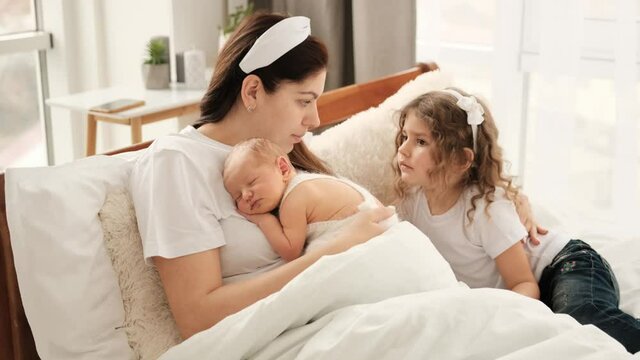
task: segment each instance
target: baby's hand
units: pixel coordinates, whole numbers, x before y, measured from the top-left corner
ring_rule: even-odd
[[[237,211],[247,219],[251,222],[259,226],[260,226],[260,224],[265,222],[271,218],[272,217],[276,217],[270,213],[250,214],[245,213],[241,211],[238,209]]]

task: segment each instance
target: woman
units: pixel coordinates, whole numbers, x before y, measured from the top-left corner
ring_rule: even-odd
[[[236,212],[234,201],[223,186],[222,173],[224,161],[233,145],[250,138],[258,137],[267,138],[288,152],[292,163],[296,168],[312,172],[329,173],[328,169],[300,142],[305,132],[319,125],[316,100],[323,91],[328,57],[325,46],[310,34],[309,18],[258,14],[245,20],[231,37],[219,55],[213,77],[201,104],[201,118],[193,125],[178,133],[157,139],[138,160],[132,172],[130,188],[134,203],[146,259],[154,263],[158,271],[174,317],[184,339],[215,324],[226,317],[279,290],[293,278],[325,255],[340,253],[383,232],[384,227],[379,222],[393,215],[393,209],[381,208],[362,212],[326,246],[317,248],[285,264],[271,248],[260,229]],[[527,205],[524,209],[525,219],[529,218]]]
[[[300,17],[285,18],[277,15],[259,14],[246,20],[231,37],[219,56],[212,80],[201,104],[201,117],[194,126],[185,128],[181,133],[164,137],[156,140],[138,161],[131,175],[131,191],[144,248],[145,259],[151,260],[157,268],[174,317],[183,339],[209,327],[226,317],[281,289],[285,284],[324,255],[340,253],[381,233],[384,229],[376,223],[394,213],[387,207],[361,213],[356,221],[339,234],[332,243],[285,264],[276,255],[260,230],[236,212],[233,200],[224,189],[222,178],[222,164],[234,144],[253,137],[265,137],[288,151],[294,166],[309,171],[328,172],[326,168],[301,142],[303,134],[319,125],[316,100],[323,91],[328,57],[325,46],[309,33],[309,19]]]

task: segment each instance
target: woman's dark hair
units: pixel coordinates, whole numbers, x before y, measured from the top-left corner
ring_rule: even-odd
[[[242,22],[230,37],[218,56],[213,75],[207,90],[200,104],[201,116],[193,125],[197,128],[206,123],[215,123],[221,121],[230,110],[238,98],[244,78],[248,75],[241,70],[239,66],[240,62],[261,34],[287,16],[267,13],[257,13],[246,18]],[[272,93],[276,91],[279,84],[283,81],[299,82],[327,67],[328,59],[328,53],[325,45],[317,38],[310,36],[308,38],[269,65],[250,72],[260,78],[267,93]],[[306,171],[331,174],[330,169],[301,143],[297,143],[289,155],[293,165]]]
[[[256,13],[243,21],[231,36],[219,54],[210,84],[200,104],[201,112],[201,118],[194,124],[196,128],[206,123],[214,123],[222,120],[234,104],[240,92],[243,80],[248,75],[240,69],[239,63],[262,33],[286,17],[281,15],[264,13]],[[255,74],[260,78],[267,93],[274,93],[281,81],[301,81],[327,67],[328,55],[325,45],[315,37],[309,36],[306,40],[289,51],[268,66],[254,70],[249,74]]]

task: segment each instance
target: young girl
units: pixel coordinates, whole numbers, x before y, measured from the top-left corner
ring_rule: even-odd
[[[505,288],[542,301],[555,312],[569,314],[583,324],[594,324],[624,345],[629,352],[640,351],[640,321],[618,309],[619,297],[616,279],[607,262],[586,243],[552,232],[542,237],[540,246],[532,246],[515,210],[513,200],[518,193],[511,179],[503,173],[502,151],[497,142],[498,131],[487,107],[473,97],[456,88],[426,93],[412,101],[400,113],[400,128],[396,140],[397,156],[394,166],[397,176],[396,189],[400,198],[399,212],[401,217],[411,222],[425,233],[450,264],[459,280],[463,281],[473,288],[482,287]]]
[[[383,206],[375,197],[362,187],[348,180],[324,174],[296,171],[285,152],[276,144],[264,138],[253,138],[235,145],[224,164],[223,175],[224,186],[235,202],[238,210],[241,214],[260,228],[274,250],[286,261],[294,260],[301,255],[306,245],[308,250],[334,237],[334,232],[353,220],[353,215],[363,208],[374,208]],[[386,227],[392,224],[387,221],[397,222],[396,215],[381,224]],[[271,213],[276,208],[279,212],[277,217]]]

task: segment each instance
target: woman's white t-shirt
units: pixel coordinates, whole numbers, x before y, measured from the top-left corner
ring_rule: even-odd
[[[231,150],[229,146],[213,140],[200,133],[193,126],[188,126],[179,133],[159,138],[139,157],[131,175],[130,188],[143,245],[145,259],[155,256],[173,258],[196,253],[220,247],[222,275],[225,282],[233,281],[277,267],[283,263],[279,256],[274,252],[261,230],[238,213],[233,200],[223,186],[222,173],[224,161]]]
[[[477,192],[476,187],[470,187],[463,192],[454,206],[445,213],[440,215],[431,214],[425,194],[421,191],[413,191],[403,200],[398,208],[399,216],[413,224],[429,237],[436,248],[450,264],[457,278],[473,288],[483,287],[506,288],[495,262],[495,258],[528,235],[526,230],[520,221],[513,202],[506,197],[503,188],[496,189],[494,200],[485,212],[487,202],[482,197],[476,201],[476,208],[472,216],[473,222],[468,221],[467,213],[472,207],[471,199]],[[556,254],[567,244],[570,239],[561,234],[550,231],[547,235],[542,236],[540,245],[535,246],[526,241],[524,245],[533,273],[538,281],[544,268],[551,263]]]

